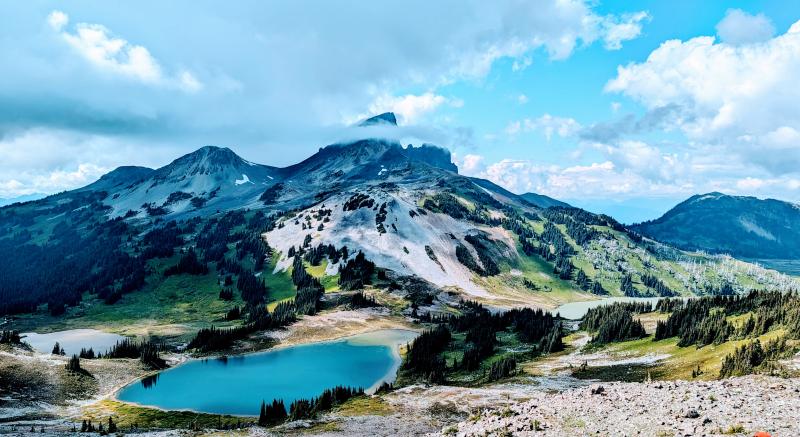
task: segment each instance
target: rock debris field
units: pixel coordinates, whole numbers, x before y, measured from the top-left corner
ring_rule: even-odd
[[[557,393],[536,393],[531,400],[505,408],[485,411],[456,425],[443,429],[440,435],[476,436],[503,435],[526,436],[683,436],[752,435],[758,431],[767,431],[773,436],[800,436],[800,379],[783,379],[761,376],[749,376],[718,381],[704,382],[679,381],[642,383],[603,383]]]

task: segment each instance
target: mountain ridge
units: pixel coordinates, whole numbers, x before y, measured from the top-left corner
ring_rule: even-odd
[[[447,149],[428,144],[410,149],[391,139],[368,138],[325,146],[302,162],[281,169],[244,160],[227,147],[205,146],[158,169],[126,166],[114,170],[86,187],[0,210],[0,255],[15,261],[0,267],[0,273],[12,279],[0,287],[0,297],[7,299],[4,311],[22,311],[47,301],[54,315],[79,302],[87,291],[112,303],[124,295],[166,280],[151,264],[163,265],[177,253],[196,253],[182,268],[241,276],[248,269],[266,278],[295,271],[298,254],[321,269],[321,277],[334,278],[359,253],[400,281],[428,290],[430,295],[462,296],[500,309],[530,304],[531,300],[552,307],[571,299],[610,295],[634,297],[741,293],[754,284],[783,289],[794,286],[794,279],[731,258],[688,254],[670,246],[645,239],[610,217],[587,212],[543,196],[519,196],[487,180],[460,175]],[[416,296],[415,305],[433,305],[429,298]],[[69,283],[52,282],[69,272]]]
[[[778,259],[800,259],[800,205],[775,199],[761,199],[750,196],[732,196],[717,192],[693,195],[681,202],[657,219],[632,225],[632,229],[648,237],[689,250],[702,250],[713,253],[728,253],[736,257]]]

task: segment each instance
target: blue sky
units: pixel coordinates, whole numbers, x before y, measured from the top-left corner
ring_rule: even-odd
[[[348,126],[362,117],[393,109],[400,116],[399,138],[410,143],[434,142],[450,148],[462,173],[487,178],[515,192],[536,191],[629,221],[653,218],[691,194],[714,191],[800,201],[800,91],[795,78],[800,76],[800,23],[800,2],[687,1],[587,2],[576,0],[410,3],[238,1],[222,8],[216,2],[1,2],[0,63],[4,68],[0,96],[0,198],[80,187],[119,165],[160,166],[207,143],[229,146],[249,160],[284,166],[302,159],[326,144],[360,135]]]

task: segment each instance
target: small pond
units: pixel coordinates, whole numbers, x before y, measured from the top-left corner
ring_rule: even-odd
[[[78,354],[82,348],[91,348],[97,353],[99,352],[104,353],[109,349],[117,342],[126,338],[122,336],[93,329],[74,329],[42,334],[30,332],[21,334],[24,341],[31,345],[35,350],[41,353],[50,353],[57,341],[64,350],[66,355]]]
[[[572,302],[564,304],[551,311],[554,313],[558,313],[566,319],[575,320],[581,319],[589,309],[618,302],[649,302],[653,305],[655,305],[661,297],[634,298],[636,297],[609,297],[601,299],[589,301]]]
[[[338,385],[373,389],[385,381],[393,381],[400,364],[399,345],[409,342],[418,334],[407,330],[381,330],[333,341],[283,347],[268,351],[237,356],[192,360],[127,386],[118,393],[117,398],[122,401],[171,410],[187,410],[210,413],[241,415],[258,415],[261,400],[269,402],[274,399],[282,399],[287,407],[294,400],[318,396],[324,390]]]

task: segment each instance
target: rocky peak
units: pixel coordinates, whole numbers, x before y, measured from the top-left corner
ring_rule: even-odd
[[[181,157],[177,159],[168,165],[158,170],[161,174],[165,173],[174,174],[178,173],[189,176],[197,174],[210,174],[223,172],[233,169],[239,169],[247,165],[248,163],[227,147],[205,146],[197,150]]]
[[[365,120],[358,124],[361,126],[388,125],[397,126],[397,122],[395,114],[392,112],[387,112],[372,117]]]
[[[413,147],[410,145],[405,149],[405,153],[410,159],[426,163],[432,166],[457,173],[458,169],[456,165],[452,163],[451,154],[446,148],[426,143],[419,147]]]

